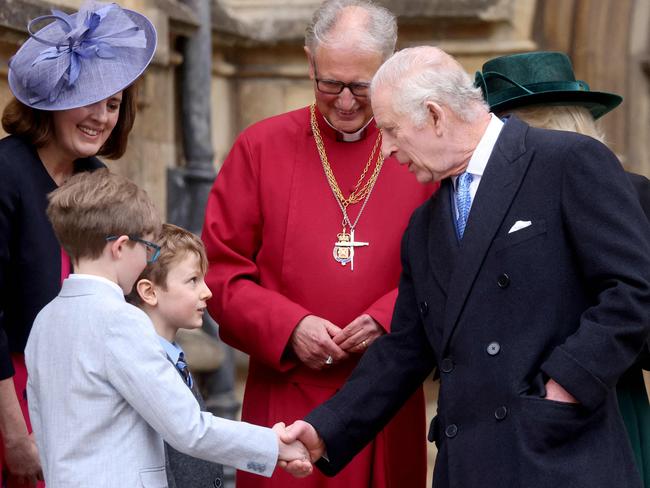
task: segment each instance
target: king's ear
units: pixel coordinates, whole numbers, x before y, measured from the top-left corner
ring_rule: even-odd
[[[157,306],[157,297],[155,287],[151,281],[147,279],[140,279],[136,284],[135,288],[137,293],[142,301],[148,305],[153,306]]]
[[[426,104],[428,110],[428,114],[429,120],[436,134],[440,135],[446,118],[446,114],[442,106],[432,101],[428,101]]]

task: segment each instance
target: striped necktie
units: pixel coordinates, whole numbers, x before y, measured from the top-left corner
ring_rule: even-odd
[[[192,378],[188,367],[184,357],[184,352],[180,352],[178,360],[176,364],[176,368],[178,369],[185,381],[188,387],[192,388]]]

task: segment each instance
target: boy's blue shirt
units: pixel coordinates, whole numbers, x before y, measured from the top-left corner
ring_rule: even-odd
[[[159,341],[168,356],[174,365],[177,363],[181,352],[185,353],[180,346],[175,342],[170,342],[166,339],[161,336],[158,336]]]

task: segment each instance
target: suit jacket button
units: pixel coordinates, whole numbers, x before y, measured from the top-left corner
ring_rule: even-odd
[[[454,363],[452,359],[450,358],[444,358],[441,362],[440,366],[440,370],[444,373],[449,373],[453,371],[454,367]]]
[[[456,436],[458,431],[458,428],[456,424],[451,424],[447,426],[445,430],[445,434],[448,438],[452,438]]]
[[[422,301],[419,305],[420,311],[423,316],[426,316],[428,312],[429,308],[428,304],[426,301]]]
[[[505,406],[499,406],[495,411],[494,415],[497,420],[502,420],[506,418],[508,411],[507,407]]]
[[[500,344],[497,342],[491,342],[487,347],[486,351],[489,355],[493,356],[497,355],[500,351]]]
[[[508,287],[510,283],[510,279],[508,275],[504,273],[499,276],[497,280],[497,284],[500,288],[504,289]]]

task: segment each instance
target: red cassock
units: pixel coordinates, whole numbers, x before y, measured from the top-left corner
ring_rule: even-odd
[[[392,158],[386,160],[368,202],[356,227],[356,240],[370,243],[355,250],[354,271],[334,260],[333,247],[342,228],[342,213],[327,182],[310,126],[308,107],[259,122],[244,131],[237,139],[220,172],[208,200],[203,236],[209,260],[207,282],[213,294],[208,309],[220,326],[221,339],[251,356],[243,406],[242,420],[268,427],[280,421],[290,424],[333,395],[350,374],[360,355],[317,372],[304,366],[290,350],[291,333],[302,318],[312,313],[342,327],[366,312],[389,332],[400,273],[400,242],[411,212],[430,196],[435,187],[419,185],[414,176]],[[423,394],[421,388],[379,435],[336,478],[327,479],[320,472],[298,481],[278,468],[271,479],[238,472],[237,488],[258,487],[394,487],[423,488],[426,482],[426,438]],[[368,127],[365,136],[358,142],[341,142],[317,110],[317,118],[330,164],[344,195],[350,194],[365,166],[379,133],[373,121]],[[363,203],[350,206],[350,220],[354,221]]]

